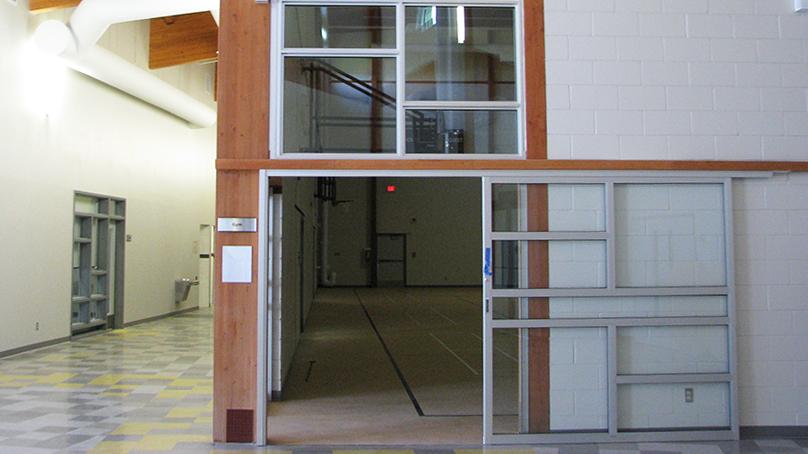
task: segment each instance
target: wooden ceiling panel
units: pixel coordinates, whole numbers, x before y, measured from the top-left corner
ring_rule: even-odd
[[[215,61],[218,57],[218,26],[209,11],[191,14],[152,19],[150,23],[149,68],[154,69],[162,68],[194,62]]]
[[[81,0],[29,0],[29,11],[36,14],[55,10],[59,9],[75,7],[79,4]]]

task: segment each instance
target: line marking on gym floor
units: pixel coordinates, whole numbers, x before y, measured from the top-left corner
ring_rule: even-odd
[[[432,338],[434,339],[467,368],[476,375],[479,375],[479,372],[471,366],[436,336],[432,333],[429,333]]]

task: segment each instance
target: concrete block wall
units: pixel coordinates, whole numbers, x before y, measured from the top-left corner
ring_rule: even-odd
[[[671,326],[665,327],[625,327],[617,329],[618,374],[666,374],[689,373],[729,373],[728,332],[726,326]]]
[[[550,384],[551,430],[572,430],[603,429],[607,428],[608,412],[607,386],[608,382],[607,367],[606,328],[552,328],[550,332]]]
[[[646,384],[618,385],[618,405],[621,410],[618,416],[618,428],[622,430],[661,428],[711,427],[720,428],[729,426],[729,388],[727,384],[713,383],[691,384]],[[684,394],[688,388],[692,390],[694,398],[692,403],[685,402]]]
[[[723,186],[716,184],[706,185],[687,184],[661,185],[632,184],[628,185],[615,185],[615,210],[617,285],[627,287],[666,286],[720,286],[726,284],[725,250],[724,241]]]
[[[606,241],[549,241],[549,288],[602,288],[606,286]]]
[[[548,186],[548,197],[549,231],[605,231],[605,226],[605,193],[603,185],[585,184],[568,185],[552,184]]]
[[[549,156],[555,159],[651,159],[804,160],[808,146],[808,105],[806,99],[808,76],[808,17],[793,14],[792,0],[546,0]]]
[[[778,175],[772,179],[746,180],[735,184],[735,234],[740,404],[741,423],[745,425],[808,425],[808,319],[808,174]]]
[[[808,16],[793,14],[793,0],[546,0],[549,158],[560,159],[633,159],[808,160]],[[808,227],[808,175],[794,175],[761,180],[743,180],[735,182],[735,274],[737,285],[740,424],[746,426],[808,425],[808,357],[805,348],[808,328]],[[575,300],[553,303],[584,307],[592,302]],[[610,303],[608,310],[616,310],[617,303]]]

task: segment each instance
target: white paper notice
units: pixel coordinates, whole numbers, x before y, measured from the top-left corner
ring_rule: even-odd
[[[223,246],[222,271],[222,283],[252,283],[252,246]]]

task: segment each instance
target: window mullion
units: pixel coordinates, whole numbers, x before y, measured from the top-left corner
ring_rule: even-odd
[[[399,2],[396,7],[396,40],[397,52],[396,89],[397,109],[396,107],[397,145],[397,154],[402,157],[406,154],[406,121],[404,104],[405,92],[405,56],[404,52],[405,40],[405,11],[403,2]]]

